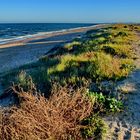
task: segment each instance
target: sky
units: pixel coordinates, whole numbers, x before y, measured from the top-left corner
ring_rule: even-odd
[[[101,23],[106,22],[104,23],[113,22],[135,22],[140,23],[140,0],[0,0],[0,23],[15,23],[13,22],[20,23],[32,23],[36,22],[37,23]]]

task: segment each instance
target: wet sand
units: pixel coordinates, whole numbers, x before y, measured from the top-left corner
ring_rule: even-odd
[[[75,38],[78,37],[82,36],[83,34],[89,30],[99,28],[106,26],[107,25],[98,25],[96,26],[95,26],[84,28],[75,29],[62,32],[53,33],[39,36],[28,39],[23,40],[21,41],[17,41],[2,45],[0,45],[0,73],[2,73],[10,70],[14,68],[18,68],[18,67],[23,65],[26,64],[37,61],[40,57],[54,47],[58,46],[59,48],[60,44],[70,41]]]

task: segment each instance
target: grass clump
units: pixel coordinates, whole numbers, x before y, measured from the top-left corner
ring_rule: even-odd
[[[129,72],[129,70],[124,68],[121,68],[122,64],[120,59],[113,57],[110,55],[108,55],[104,53],[97,53],[95,57],[94,56],[92,63],[91,61],[91,65],[89,64],[87,68],[88,73],[89,71],[90,76],[96,79],[96,81],[99,81],[107,79],[110,80],[110,79],[114,80],[118,80],[122,78],[127,76]]]
[[[74,42],[68,43],[65,45],[64,44],[64,48],[68,50],[69,51],[73,50],[74,48],[80,46],[81,44],[81,43],[77,41],[72,41]]]
[[[108,129],[109,129],[104,120],[99,117],[95,116],[93,116],[88,118],[87,118],[82,121],[82,124],[86,125],[87,127],[81,129],[82,134],[85,139],[94,139],[99,140],[97,139],[105,140],[107,136]]]
[[[126,45],[125,43],[125,45],[117,44],[107,44],[103,45],[102,49],[107,53],[111,54],[112,55],[117,55],[118,57],[125,58],[133,58],[134,57],[134,53],[131,46],[130,45]]]
[[[18,75],[16,79],[16,81],[24,90],[25,91],[31,90],[36,88],[35,87],[35,86],[33,82],[32,77],[25,72],[26,71],[21,71]]]

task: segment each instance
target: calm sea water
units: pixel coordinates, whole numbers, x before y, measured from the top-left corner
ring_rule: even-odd
[[[42,34],[48,32],[52,32],[61,30],[65,30],[74,28],[85,27],[95,25],[97,24],[82,24],[66,23],[24,23],[22,24],[0,24],[0,44],[3,44],[11,41],[24,39],[25,38],[29,38],[36,35]]]

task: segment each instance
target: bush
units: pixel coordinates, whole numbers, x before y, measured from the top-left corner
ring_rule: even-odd
[[[124,66],[122,69],[122,64],[123,66],[121,59],[116,58],[111,56],[112,55],[108,55],[104,53],[97,53],[90,63],[87,66],[86,71],[90,77],[92,79],[96,79],[96,81],[100,81],[105,79],[106,80],[112,79],[113,80],[120,80],[122,78],[127,76],[131,70],[131,69],[124,68]],[[127,64],[133,66],[132,65],[132,63]],[[127,63],[127,61],[125,62]]]
[[[96,104],[97,108],[97,112],[102,113],[100,112],[104,113],[102,112],[106,113],[110,112],[115,113],[122,111],[123,107],[123,103],[122,102],[117,100],[117,99],[106,96],[101,93],[97,93],[89,92],[88,95],[95,104],[94,105]]]
[[[73,41],[72,43],[68,43],[64,45],[64,48],[68,50],[69,51],[73,49],[75,48],[73,47],[77,47],[81,45],[81,43],[77,41]]]
[[[118,57],[127,58],[133,58],[134,54],[134,53],[131,46],[130,45],[126,45],[125,43],[125,45],[113,44],[107,44],[103,45],[102,49],[107,53],[111,54],[112,55],[117,55]]]
[[[125,37],[129,35],[125,32],[120,32],[115,36],[118,37],[118,36]]]
[[[26,75],[28,74],[24,71],[21,71],[18,75],[16,79],[16,81],[24,90],[25,91],[31,90],[35,89],[35,86],[32,79],[30,75]]]
[[[81,131],[80,131],[83,126],[82,124],[81,126],[81,121],[91,115],[93,105],[89,99],[88,97],[87,97],[83,94],[84,90],[80,90],[74,91],[75,90],[68,91],[67,88],[59,88],[59,89],[55,87],[53,91],[52,90],[52,95],[47,101],[43,96],[39,95],[34,96],[32,92],[22,92],[18,93],[18,97],[20,101],[18,106],[12,107],[2,112],[2,124],[0,124],[0,128],[1,132],[0,138],[3,140],[9,140],[29,139],[33,140],[40,139],[67,139],[82,139]]]
[[[85,139],[89,139],[92,138],[97,140],[101,139],[99,140],[103,140],[106,139],[108,130],[109,129],[107,125],[104,120],[99,117],[95,116],[91,117],[90,117],[82,121],[82,124],[86,126],[88,126],[82,129],[81,130],[82,134]]]

